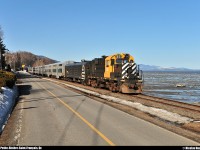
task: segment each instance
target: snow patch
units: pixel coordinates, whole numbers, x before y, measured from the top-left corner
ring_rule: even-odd
[[[15,73],[25,75],[30,75],[30,73],[25,70],[21,71],[18,71]]]
[[[15,101],[18,95],[17,88],[15,85],[12,89],[11,89],[7,87],[3,87],[1,88],[3,92],[1,93],[0,94],[0,133],[2,132],[12,111],[13,107],[15,103]]]

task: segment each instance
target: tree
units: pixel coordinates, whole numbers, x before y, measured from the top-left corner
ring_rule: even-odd
[[[0,50],[1,56],[0,54],[1,60],[0,64],[1,62],[1,67],[0,65],[1,68],[0,69],[3,69],[4,71],[6,63],[5,62],[5,55],[4,57],[6,48],[5,45],[4,46],[3,41],[1,37],[0,38]]]
[[[16,67],[20,69],[22,65],[21,62],[21,58],[20,53],[17,52],[16,54],[16,58],[17,62],[16,63]]]
[[[6,65],[5,60],[5,51],[7,50],[5,44],[3,44],[3,33],[1,29],[1,26],[0,29],[0,56],[1,62],[0,60],[1,66],[0,64],[0,69],[4,70]]]
[[[16,61],[17,63],[16,53],[11,52],[7,52],[5,56],[6,58],[6,63],[10,65],[11,68],[15,70],[16,68]]]

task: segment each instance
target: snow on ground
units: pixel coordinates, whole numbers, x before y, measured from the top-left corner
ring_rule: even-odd
[[[0,91],[0,133],[2,132],[12,111],[13,107],[15,103],[15,101],[18,95],[18,91],[16,86],[15,86],[11,89],[7,87],[1,87],[2,91],[1,93]]]
[[[134,102],[132,102],[125,100],[113,97],[105,95],[102,95],[96,92],[91,91],[84,89],[71,85],[63,83],[60,83],[69,87],[82,91],[86,93],[100,97],[106,100],[116,102],[114,103],[119,103],[125,105],[130,106],[137,109],[149,114],[150,114],[157,117],[165,120],[168,121],[176,123],[181,124],[192,122],[194,121],[193,119],[179,115],[179,114],[167,111],[162,109],[146,106],[140,103]],[[45,80],[49,80],[51,81],[53,80],[47,79]],[[55,82],[59,82],[57,81],[52,81]]]
[[[22,74],[26,75],[30,75],[30,73],[26,72],[26,70],[22,71],[18,71],[16,72]]]
[[[2,91],[1,93],[0,91],[0,134],[1,134],[12,112],[13,107],[15,104],[16,99],[18,95],[18,93],[17,86],[15,86],[11,89],[7,87],[1,87]],[[19,73],[23,75],[31,75],[28,72],[24,71],[19,71],[17,72],[16,73],[16,74],[20,74]]]

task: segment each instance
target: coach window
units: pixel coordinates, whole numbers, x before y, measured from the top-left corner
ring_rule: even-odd
[[[58,72],[61,73],[62,73],[62,69],[58,69]]]

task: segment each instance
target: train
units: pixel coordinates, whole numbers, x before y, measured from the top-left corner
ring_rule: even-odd
[[[108,56],[103,56],[99,58],[95,58],[92,60],[81,60],[80,62],[72,61],[68,61],[55,63],[42,66],[32,67],[31,72],[36,75],[44,76],[52,78],[56,78],[65,80],[73,82],[77,82],[87,86],[91,86],[95,88],[104,88],[109,90],[113,92],[117,92],[133,94],[138,94],[142,93],[143,85],[143,72],[135,62],[134,57],[127,53],[118,53]]]

